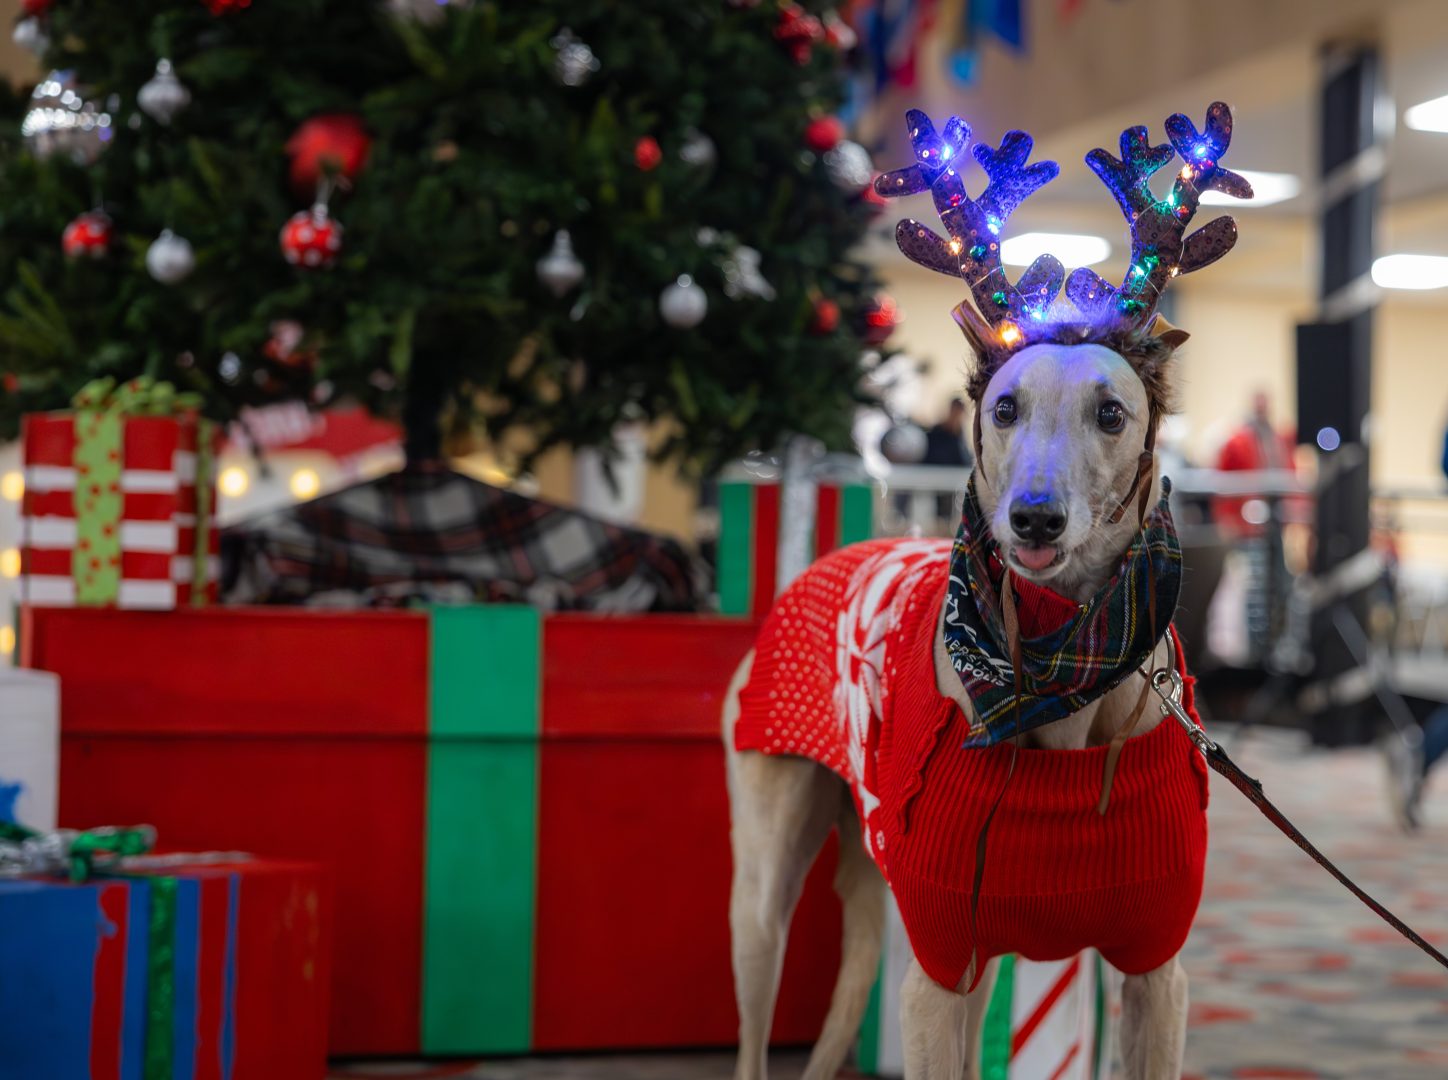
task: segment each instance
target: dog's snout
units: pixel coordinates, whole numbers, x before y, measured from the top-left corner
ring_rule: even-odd
[[[1018,539],[1034,544],[1042,544],[1054,541],[1063,533],[1067,520],[1065,505],[1052,498],[1018,496],[1012,502],[1010,508],[1010,521],[1012,529]]]

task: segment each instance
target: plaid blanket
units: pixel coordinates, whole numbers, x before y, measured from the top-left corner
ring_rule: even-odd
[[[700,608],[706,592],[705,577],[680,543],[479,482],[439,465],[408,468],[224,530],[222,536],[224,597],[227,602],[389,607],[414,602],[521,602],[549,611],[578,610],[615,612],[688,611]]]
[[[1168,506],[1169,482],[1163,479],[1163,496],[1126,552],[1117,575],[1083,605],[1078,605],[1007,571],[980,507],[972,479],[967,488],[961,525],[953,547],[945,619],[945,642],[956,671],[971,698],[975,714],[966,746],[989,745],[1072,714],[1118,685],[1149,657],[1172,621],[1181,585],[1181,549]],[[1001,608],[1001,589],[1011,586],[1017,604],[1042,612],[1054,597],[1058,616],[1051,627],[1032,626],[1022,619],[1019,714],[1017,710],[1016,680]],[[1148,590],[1155,590],[1157,619],[1154,627],[1148,617]]]

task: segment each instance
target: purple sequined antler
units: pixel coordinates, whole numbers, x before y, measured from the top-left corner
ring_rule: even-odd
[[[1130,226],[1132,238],[1131,265],[1121,286],[1113,287],[1088,268],[1075,269],[1066,283],[1066,295],[1094,323],[1117,320],[1129,327],[1144,327],[1151,321],[1159,297],[1173,277],[1203,268],[1225,255],[1237,241],[1237,227],[1232,217],[1217,218],[1187,237],[1185,231],[1196,212],[1201,192],[1214,189],[1238,198],[1251,198],[1252,188],[1244,178],[1219,166],[1231,140],[1232,118],[1228,105],[1217,101],[1208,108],[1205,131],[1199,133],[1190,118],[1176,113],[1165,124],[1170,146],[1150,146],[1145,126],[1131,127],[1120,135],[1121,160],[1098,148],[1087,155],[1086,162],[1112,192]],[[1150,177],[1176,156],[1184,162],[1166,199],[1157,200],[1149,186]]]
[[[885,197],[906,196],[930,189],[939,216],[949,235],[948,241],[914,219],[901,220],[896,231],[898,246],[909,259],[932,270],[962,277],[969,286],[977,309],[1008,349],[1024,341],[1021,323],[1042,319],[1061,287],[1066,272],[1055,256],[1040,255],[1015,285],[1007,278],[1001,263],[1000,232],[1010,215],[1026,198],[1058,175],[1058,164],[1049,160],[1026,165],[1034,142],[1026,132],[1009,131],[997,150],[980,143],[973,148],[975,158],[990,180],[980,199],[970,199],[958,171],[971,130],[959,117],[951,117],[941,135],[924,112],[910,109],[906,119],[916,163],[876,178],[875,191]]]

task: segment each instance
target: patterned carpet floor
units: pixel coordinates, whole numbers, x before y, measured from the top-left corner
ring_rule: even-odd
[[[1448,975],[1397,935],[1281,835],[1223,780],[1213,776],[1212,833],[1205,898],[1183,958],[1191,980],[1191,1005],[1185,1080],[1438,1080],[1448,1076]],[[1313,750],[1296,734],[1261,730],[1230,750],[1242,766],[1262,780],[1269,795],[1339,866],[1442,949],[1448,942],[1448,771],[1440,777],[1425,801],[1426,827],[1414,837],[1401,833],[1388,810],[1381,757],[1371,749]],[[371,1063],[335,1066],[334,1080],[729,1080],[733,1072],[730,1054],[636,1055],[420,1065]],[[774,1077],[797,1078],[805,1058],[799,1054],[777,1054],[772,1063]]]

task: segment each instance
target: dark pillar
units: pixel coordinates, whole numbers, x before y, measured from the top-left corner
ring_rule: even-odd
[[[1321,270],[1319,320],[1298,330],[1299,442],[1318,447],[1319,471],[1315,545],[1311,571],[1318,588],[1310,622],[1312,671],[1300,702],[1315,741],[1331,745],[1361,742],[1371,737],[1375,710],[1369,708],[1373,691],[1359,648],[1352,648],[1340,630],[1344,614],[1365,626],[1372,567],[1369,554],[1369,468],[1364,422],[1369,415],[1373,314],[1377,294],[1370,278],[1379,187],[1384,172],[1386,132],[1379,120],[1383,98],[1378,53],[1372,44],[1333,45],[1324,51],[1320,104]]]

